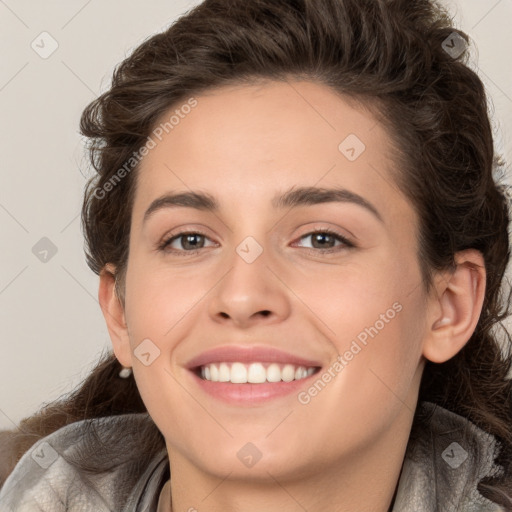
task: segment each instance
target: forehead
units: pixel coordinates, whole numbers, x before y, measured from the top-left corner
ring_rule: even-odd
[[[142,160],[137,179],[134,213],[140,217],[148,203],[165,192],[201,189],[218,197],[221,205],[235,200],[248,209],[272,207],[271,199],[277,190],[285,190],[292,186],[341,186],[365,197],[374,204],[378,204],[392,216],[401,215],[411,207],[394,184],[391,174],[393,167],[393,148],[385,130],[370,112],[341,96],[327,86],[310,82],[267,82],[262,84],[222,87],[194,97],[195,107],[183,107],[192,104],[187,98],[164,114],[151,135],[155,145]]]

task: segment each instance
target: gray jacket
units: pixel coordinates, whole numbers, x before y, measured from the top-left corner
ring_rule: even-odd
[[[156,427],[147,412],[77,422],[64,427],[39,441],[22,457],[0,491],[0,512],[92,512],[156,512],[160,490],[169,476],[169,464],[166,449],[162,447],[150,455],[137,451],[138,441]],[[503,508],[483,497],[477,490],[477,484],[482,478],[501,474],[502,468],[494,462],[500,448],[495,438],[461,417],[429,402],[419,404],[405,456],[393,512],[507,512]],[[108,470],[98,474],[95,459],[109,460]],[[71,459],[85,461],[79,466],[68,463]],[[91,426],[94,434],[91,438]]]

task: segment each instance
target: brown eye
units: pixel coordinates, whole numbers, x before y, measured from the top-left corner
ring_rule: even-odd
[[[329,234],[325,233],[316,233],[312,235],[312,243],[313,247],[322,249],[334,247],[336,241],[335,237]]]
[[[349,247],[354,247],[354,244],[338,233],[328,230],[322,230],[309,233],[301,237],[300,240],[311,238],[311,247],[305,247],[308,249],[318,249],[321,251],[334,252]],[[336,242],[340,242],[337,245]]]
[[[183,253],[194,253],[200,249],[204,248],[207,239],[209,238],[207,236],[197,232],[189,232],[185,233],[180,233],[170,237],[163,241],[159,248],[161,250],[166,252]]]

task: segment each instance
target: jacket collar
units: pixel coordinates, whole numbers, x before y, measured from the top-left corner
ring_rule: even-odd
[[[479,428],[465,418],[433,403],[424,401],[418,405],[405,456],[394,505],[392,512],[423,512],[446,511],[482,512],[502,512],[503,508],[481,495],[477,488],[478,483],[482,478],[501,475],[503,469],[494,462],[500,447],[495,437]]]
[[[106,511],[115,509],[126,512],[156,510],[160,488],[170,476],[166,447],[150,453],[140,451],[142,440],[155,435],[157,428],[147,413],[137,413],[99,419],[87,420],[71,424],[38,441],[22,458],[0,491],[1,510],[33,510],[33,505],[46,500],[56,505],[56,496],[72,510],[75,504],[82,510]],[[465,418],[429,402],[420,402],[417,408],[407,446],[392,512],[504,512],[503,508],[482,496],[477,489],[478,482],[486,477],[501,476],[503,469],[495,463],[500,447],[494,436],[482,430]],[[36,464],[34,454],[42,449],[43,444],[51,446],[60,456],[47,468]],[[87,478],[83,478],[80,468],[71,465],[66,461],[80,459],[88,469]],[[85,423],[95,428],[86,435]],[[20,503],[26,503],[30,508],[18,508]],[[105,447],[109,448],[109,458],[104,456]],[[89,471],[96,463],[97,471]]]

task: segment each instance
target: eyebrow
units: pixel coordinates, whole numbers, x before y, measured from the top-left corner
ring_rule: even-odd
[[[383,218],[375,206],[360,195],[343,188],[333,188],[301,187],[291,189],[282,194],[278,194],[272,199],[271,203],[274,209],[294,208],[332,202],[351,203],[355,204],[364,208],[375,216],[379,221],[383,222]],[[207,193],[198,191],[193,191],[170,194],[166,194],[154,200],[145,212],[143,222],[144,223],[157,211],[162,209],[176,207],[185,207],[192,208],[204,211],[217,212],[220,210],[220,206],[215,197]]]

